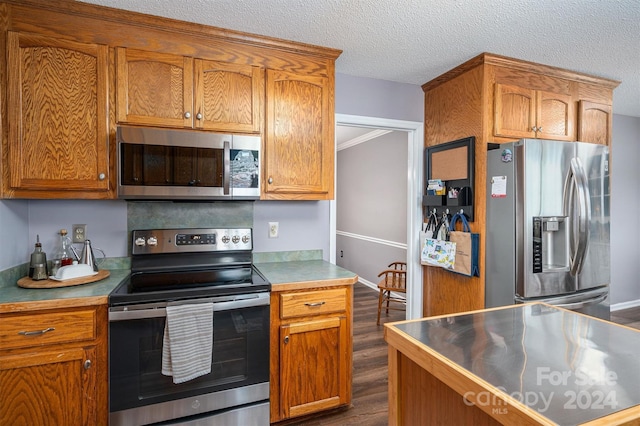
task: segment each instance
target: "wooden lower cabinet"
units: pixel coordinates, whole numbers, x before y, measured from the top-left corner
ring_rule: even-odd
[[[345,405],[351,403],[352,358],[352,286],[341,286],[279,292],[273,290],[271,298],[271,422],[302,416]]]
[[[25,313],[0,315],[0,425],[52,425],[79,426],[108,425],[107,382],[107,326],[108,322],[106,306],[58,310],[36,311]]]

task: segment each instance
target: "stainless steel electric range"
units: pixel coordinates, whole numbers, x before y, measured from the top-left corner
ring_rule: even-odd
[[[143,425],[159,423],[163,425],[221,425],[238,424],[269,425],[269,300],[270,284],[252,264],[252,229],[172,229],[138,230],[132,232],[131,253],[131,275],[109,295],[109,396],[111,425]],[[212,348],[210,372],[179,384],[162,372],[163,342],[168,308],[186,305],[203,308],[213,306]]]

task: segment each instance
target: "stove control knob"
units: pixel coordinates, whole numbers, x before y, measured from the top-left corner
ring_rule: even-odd
[[[246,244],[247,243],[251,240],[250,239],[249,235],[244,235],[242,238],[242,242]]]
[[[232,238],[232,242],[235,244],[236,244],[240,241],[240,237],[236,235],[235,234]]]
[[[135,245],[138,246],[145,246],[146,242],[146,241],[143,237],[139,237],[135,239]]]
[[[222,241],[224,244],[228,244],[230,240],[229,236],[225,235],[222,237]]]
[[[147,243],[150,246],[157,246],[158,243],[157,238],[152,236],[148,238]]]

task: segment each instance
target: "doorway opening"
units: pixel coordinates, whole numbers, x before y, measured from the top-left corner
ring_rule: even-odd
[[[422,208],[421,204],[423,175],[422,167],[423,157],[423,123],[416,122],[350,115],[336,114],[336,127],[360,128],[365,130],[359,133],[369,135],[364,137],[378,137],[391,132],[406,137],[407,156],[406,161],[406,226],[407,296],[407,319],[422,318],[422,268],[419,261],[419,234],[422,224]],[[336,202],[339,189],[336,179],[336,198],[330,202],[330,261],[336,264],[337,230],[337,209]],[[367,212],[372,215],[376,212]]]

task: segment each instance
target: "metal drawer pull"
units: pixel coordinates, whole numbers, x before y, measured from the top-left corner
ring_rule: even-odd
[[[323,302],[307,303],[305,303],[306,306],[313,307],[321,306],[325,304],[325,301],[321,301]]]
[[[290,339],[288,335],[284,337],[284,343],[287,344],[288,344]]]
[[[84,362],[84,366],[85,370],[89,370],[87,369],[91,368],[92,364],[91,360],[87,360]]]
[[[21,331],[17,334],[27,336],[41,335],[51,331],[53,331],[56,329],[52,327],[50,327],[43,330],[35,331]]]

